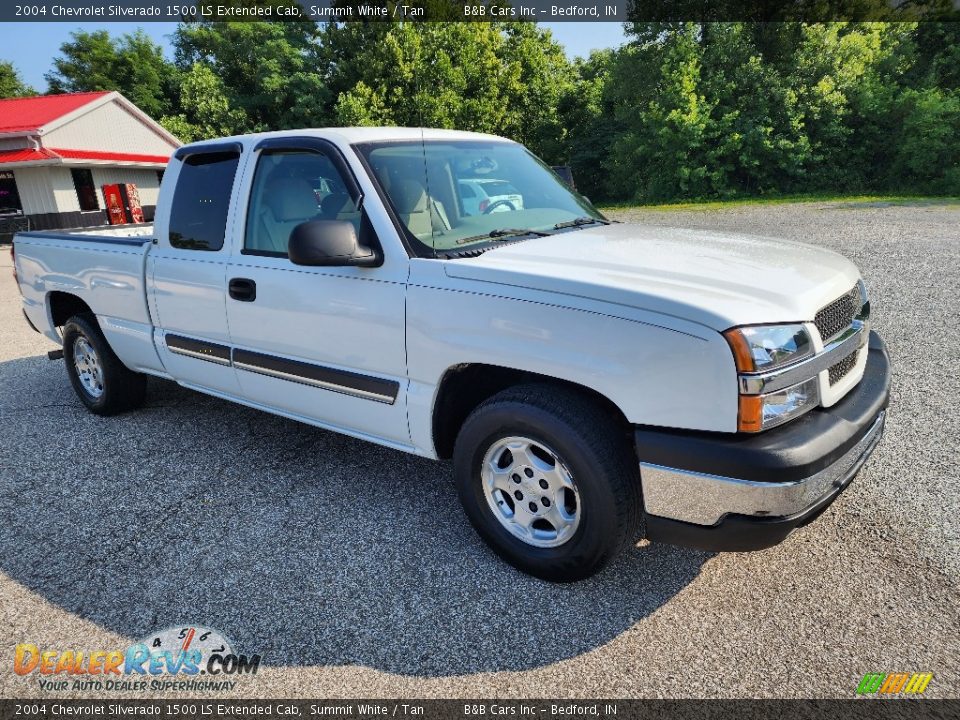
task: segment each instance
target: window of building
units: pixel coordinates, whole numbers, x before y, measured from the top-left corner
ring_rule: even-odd
[[[158,183],[159,184],[161,184],[163,179],[164,174],[164,170],[161,169],[156,171],[156,175]]]
[[[100,209],[91,170],[87,169],[78,169],[74,168],[71,172],[81,211],[95,211]]]
[[[223,247],[230,196],[239,161],[239,152],[215,152],[188,156],[180,170],[171,208],[169,238],[171,245],[176,248],[209,251],[219,250]]]
[[[22,206],[15,179],[13,172],[9,171],[2,171],[0,174],[0,215],[22,214]]]

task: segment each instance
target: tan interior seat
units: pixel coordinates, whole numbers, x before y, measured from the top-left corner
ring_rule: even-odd
[[[347,193],[333,192],[323,198],[320,205],[320,214],[323,219],[330,220],[342,219],[342,215],[355,212],[355,205]]]
[[[443,205],[429,196],[421,183],[411,179],[394,180],[391,186],[390,193],[396,207],[401,220],[417,238],[427,238],[435,233],[443,235],[451,226]]]
[[[280,178],[269,184],[270,190],[265,199],[265,206],[260,215],[260,227],[255,235],[255,242],[251,249],[287,253],[290,234],[297,225],[317,217],[319,210],[315,193],[310,183],[302,178]]]

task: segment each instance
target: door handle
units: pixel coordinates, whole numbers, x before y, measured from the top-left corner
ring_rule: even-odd
[[[234,278],[229,281],[228,289],[230,297],[236,300],[244,302],[253,302],[256,298],[256,285],[253,280],[244,278]]]

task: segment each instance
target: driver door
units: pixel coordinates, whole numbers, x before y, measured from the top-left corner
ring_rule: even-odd
[[[246,222],[237,224],[234,252],[228,264],[227,317],[234,349],[234,365],[244,398],[286,415],[358,436],[398,446],[410,445],[406,414],[405,302],[406,280],[403,263],[385,263],[378,268],[294,266],[286,254],[291,231],[301,223],[315,219],[352,221],[362,244],[377,245],[374,228],[362,208],[359,186],[337,147],[316,137],[265,139],[255,149]]]

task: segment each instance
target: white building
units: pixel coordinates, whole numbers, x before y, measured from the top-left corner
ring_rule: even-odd
[[[103,185],[133,183],[137,188],[146,221],[152,220],[162,174],[170,156],[182,143],[118,92],[92,92],[0,100],[0,216],[27,217],[33,230],[95,226],[108,223]]]

